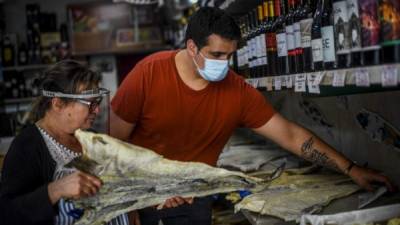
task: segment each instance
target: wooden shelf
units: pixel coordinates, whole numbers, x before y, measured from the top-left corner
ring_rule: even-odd
[[[256,88],[271,91],[279,91],[283,89],[306,93],[307,95],[318,96],[330,96],[365,93],[387,91],[400,90],[400,64],[388,64],[382,65],[334,70],[306,73],[281,76],[254,78],[246,79],[246,82]],[[289,80],[292,85],[287,86],[285,82]],[[338,77],[342,77],[342,82],[338,82]]]
[[[26,65],[20,66],[8,67],[4,67],[1,69],[5,72],[6,71],[17,71],[34,70],[41,70],[46,68],[50,65],[48,64],[36,64],[32,65]]]

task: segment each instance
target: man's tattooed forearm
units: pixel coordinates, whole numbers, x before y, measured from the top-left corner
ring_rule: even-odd
[[[319,151],[320,150],[315,149],[313,145],[314,143],[313,137],[311,137],[306,141],[304,142],[301,148],[301,156],[305,159],[317,164],[321,166],[324,166],[329,168],[340,172],[341,171],[335,161],[331,159],[324,153]]]

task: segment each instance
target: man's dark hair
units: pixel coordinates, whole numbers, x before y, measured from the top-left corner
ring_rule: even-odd
[[[200,49],[207,45],[208,37],[213,34],[219,35],[223,38],[230,40],[234,40],[239,41],[241,37],[240,29],[232,17],[222,10],[218,8],[205,7],[201,8],[192,15],[189,21],[186,32],[185,41],[185,45],[188,39],[192,39],[196,45]]]

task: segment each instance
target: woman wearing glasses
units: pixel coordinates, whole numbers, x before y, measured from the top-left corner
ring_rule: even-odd
[[[41,82],[42,95],[37,100],[32,110],[32,118],[35,123],[24,128],[14,140],[5,158],[1,179],[0,192],[0,209],[4,216],[0,216],[1,224],[13,224],[68,225],[73,224],[84,212],[74,206],[70,199],[77,199],[95,195],[101,186],[101,181],[97,178],[66,166],[69,162],[80,155],[82,150],[80,144],[74,136],[75,129],[87,129],[91,127],[99,111],[99,104],[107,91],[98,87],[100,80],[100,75],[92,71],[82,64],[71,60],[67,60],[58,63],[45,72]],[[127,215],[121,215],[108,223],[122,225],[129,224]]]

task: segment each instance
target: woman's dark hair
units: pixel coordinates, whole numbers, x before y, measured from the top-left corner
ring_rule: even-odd
[[[96,88],[101,80],[101,76],[97,73],[92,70],[86,65],[77,61],[71,60],[63,60],[50,67],[50,68],[44,71],[42,75],[37,81],[40,91],[44,90],[56,92],[60,92],[70,94],[74,94],[81,90],[82,86],[87,89]],[[51,105],[51,98],[49,97],[39,96],[34,103],[31,111],[29,120],[32,122],[36,122],[45,116],[45,113],[50,109]],[[66,103],[72,100],[65,98],[61,99]]]
[[[191,38],[199,49],[207,45],[208,37],[213,34],[218,35],[226,39],[239,41],[241,38],[241,34],[240,29],[232,17],[224,11],[218,8],[207,7],[203,7],[194,13],[190,18],[187,28],[185,38],[185,43]]]

